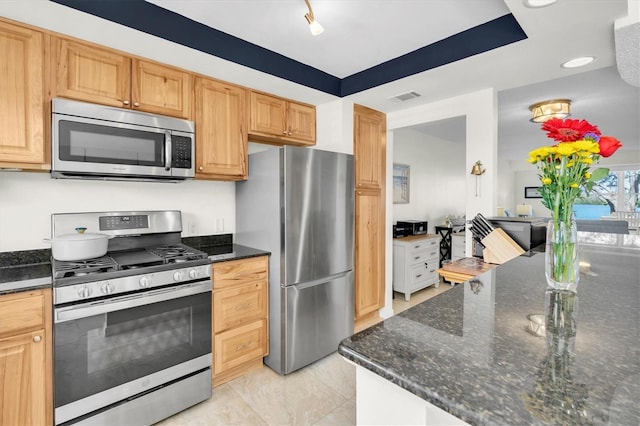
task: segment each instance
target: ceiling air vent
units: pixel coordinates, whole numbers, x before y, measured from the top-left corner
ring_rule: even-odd
[[[392,99],[402,102],[404,102],[421,96],[419,93],[411,91],[412,92],[408,92],[398,95],[397,95],[391,98]]]

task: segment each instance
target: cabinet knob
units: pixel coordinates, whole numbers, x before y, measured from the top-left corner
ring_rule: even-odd
[[[284,130],[283,133],[283,135],[287,135],[287,130]]]
[[[288,131],[288,135],[291,136],[292,134],[292,132],[290,131]]]
[[[37,335],[33,337],[33,341],[37,343],[41,341],[42,339],[42,337],[38,335]]]
[[[129,100],[124,100],[121,102],[125,105],[129,105],[130,104]]]
[[[139,107],[140,106],[139,102],[134,102],[134,107]]]
[[[198,170],[203,171],[204,170],[203,166],[199,166],[198,169]]]

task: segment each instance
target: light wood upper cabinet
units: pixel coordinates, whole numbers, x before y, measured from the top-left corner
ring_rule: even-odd
[[[45,84],[45,64],[44,41],[46,37],[43,33],[2,21],[0,21],[0,53],[2,65],[0,75],[0,137],[0,167],[13,167],[39,170],[48,169],[48,150],[46,125]]]
[[[316,112],[314,106],[300,103],[259,92],[251,91],[250,100],[250,108],[249,131],[252,140],[279,145],[297,145],[308,146],[315,145],[316,137]]]
[[[51,37],[52,67],[55,71],[52,92],[53,97],[64,97],[94,103],[184,118],[191,118],[192,77],[190,73],[176,68],[150,61],[135,58],[118,51],[97,45],[66,38]]]
[[[0,392],[0,426],[33,425],[49,425],[53,424],[52,371],[51,330],[51,289],[30,291],[0,296],[0,388],[7,392]]]
[[[361,188],[382,188],[384,183],[386,154],[386,118],[385,114],[379,112],[357,104],[354,107],[354,140],[357,142],[354,144],[355,166],[355,179],[356,187]]]
[[[243,88],[226,83],[206,78],[197,77],[195,81],[196,166],[196,179],[207,179],[242,180],[247,179],[247,129],[246,120],[248,91]]]

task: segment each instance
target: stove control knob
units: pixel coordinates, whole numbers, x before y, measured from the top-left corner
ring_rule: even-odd
[[[185,275],[184,271],[176,271],[173,275],[174,281],[183,281],[185,277]]]
[[[198,278],[199,274],[199,271],[197,269],[193,269],[189,271],[189,276],[191,279],[195,279]]]
[[[151,286],[152,282],[152,280],[150,276],[145,275],[140,278],[139,283],[142,288],[147,288]]]
[[[109,294],[113,293],[113,286],[107,281],[103,282],[100,287],[101,292],[105,295],[109,295]]]
[[[87,298],[91,295],[92,291],[91,287],[83,286],[79,288],[78,287],[77,293],[78,297],[82,299]]]

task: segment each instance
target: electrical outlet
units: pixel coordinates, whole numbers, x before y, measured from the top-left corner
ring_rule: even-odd
[[[197,227],[195,222],[190,222],[188,227],[189,231],[189,235],[192,235],[190,236],[196,235],[197,231]]]
[[[216,228],[216,232],[223,232],[224,230],[224,218],[217,218],[215,224]]]

